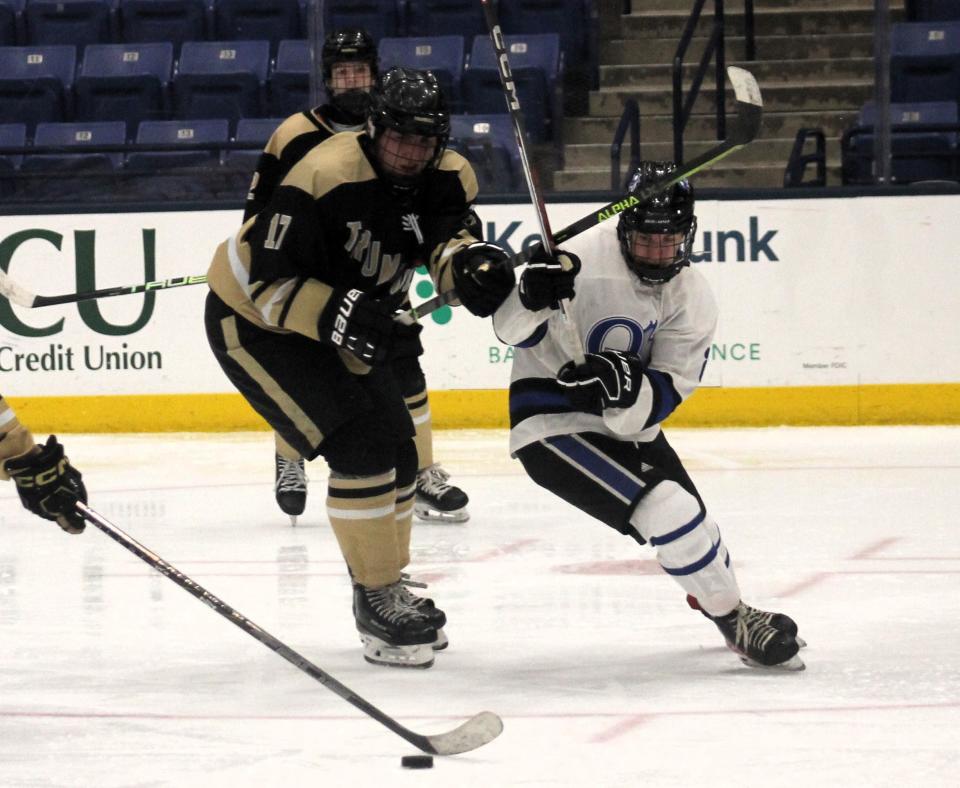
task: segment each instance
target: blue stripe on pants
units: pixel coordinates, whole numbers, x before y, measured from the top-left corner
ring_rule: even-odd
[[[557,436],[544,439],[546,442],[587,470],[630,501],[635,500],[642,488],[640,484],[626,475],[614,465],[601,453],[568,436]]]

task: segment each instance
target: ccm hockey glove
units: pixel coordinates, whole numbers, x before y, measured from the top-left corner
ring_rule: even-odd
[[[543,246],[539,244],[531,256],[528,264],[520,278],[519,287],[519,297],[524,307],[531,311],[538,311],[549,307],[558,310],[560,300],[574,298],[574,281],[581,268],[581,261],[576,254],[557,249],[553,257],[547,254]]]
[[[494,244],[483,242],[476,242],[458,250],[454,255],[451,263],[454,284],[459,300],[468,311],[479,317],[488,317],[496,311],[513,289],[515,282],[515,276],[511,259],[504,249]]]
[[[642,380],[642,363],[636,355],[619,351],[609,350],[597,354],[589,353],[585,354],[585,363],[578,365],[571,361],[564,365],[558,373],[558,382],[578,410],[599,415],[607,408],[629,408],[635,403],[638,397]]]
[[[74,507],[77,500],[87,503],[87,495],[80,472],[71,465],[56,437],[51,435],[44,446],[37,445],[35,450],[6,461],[3,468],[15,482],[22,503],[29,511],[45,519],[57,522],[64,531],[74,534],[82,533],[86,523]]]
[[[373,365],[382,363],[394,355],[394,351],[407,346],[412,340],[413,346],[408,352],[399,352],[400,357],[416,353],[419,343],[417,336],[420,326],[403,326],[392,318],[393,311],[387,305],[372,299],[358,289],[335,291],[320,316],[318,323],[318,333],[321,341],[348,351],[366,364]]]

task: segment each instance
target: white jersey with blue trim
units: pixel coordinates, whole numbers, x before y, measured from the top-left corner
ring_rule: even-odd
[[[515,347],[510,389],[511,451],[551,436],[592,431],[622,440],[648,442],[658,435],[660,422],[697,388],[702,376],[718,319],[718,307],[704,276],[688,266],[665,284],[645,285],[628,267],[621,254],[615,221],[599,224],[561,247],[580,256],[582,268],[576,280],[576,295],[567,308],[586,351],[617,350],[635,353],[643,361],[644,371],[639,397],[631,408],[605,410],[602,416],[575,411],[556,380],[557,371],[573,357],[566,347],[566,331],[559,311],[548,309],[532,312],[523,307],[516,287],[494,316],[494,327],[500,340]]]

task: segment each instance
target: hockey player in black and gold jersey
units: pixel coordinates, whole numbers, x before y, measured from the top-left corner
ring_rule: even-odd
[[[244,219],[248,220],[262,210],[283,178],[311,149],[336,133],[361,130],[369,112],[370,93],[378,83],[378,59],[376,46],[370,35],[362,29],[350,28],[331,32],[325,39],[322,50],[322,77],[329,103],[288,117],[274,132],[260,157],[247,198]],[[433,458],[432,424],[425,379],[418,358],[414,356],[397,363],[397,373],[403,395],[414,421],[418,464],[415,512],[420,519],[432,522],[465,522],[468,518],[466,493],[448,482],[448,475]],[[307,481],[303,457],[275,432],[275,494],[279,506],[294,521],[306,509]]]
[[[476,176],[466,159],[446,149],[450,118],[435,78],[428,72],[396,68],[384,75],[381,88],[374,95],[366,132],[338,134],[310,150],[285,176],[266,206],[218,248],[210,268],[206,320],[208,338],[218,361],[235,386],[293,449],[308,460],[322,455],[330,466],[327,512],[354,581],[354,613],[368,662],[428,668],[435,648],[445,646],[445,615],[431,601],[411,594],[401,573],[409,561],[409,542],[417,464],[413,424],[394,365],[422,353],[417,325],[405,325],[392,317],[405,298],[416,265],[425,260],[440,292],[455,286],[462,304],[475,315],[490,316],[514,287],[513,267],[505,251],[477,240],[473,230],[479,223],[471,208],[477,192]]]
[[[62,446],[52,434],[44,445],[36,444],[29,430],[19,422],[11,406],[0,395],[0,479],[14,479],[23,506],[39,517],[56,522],[66,533],[77,534],[82,533],[86,524],[73,505],[78,500],[87,501],[86,491],[79,472],[70,464]]]

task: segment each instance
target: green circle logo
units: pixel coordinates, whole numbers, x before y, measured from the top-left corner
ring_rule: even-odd
[[[432,280],[430,280],[426,266],[420,266],[416,268],[416,273],[428,278],[416,282],[415,291],[418,297],[425,300],[430,298],[435,294],[435,290]],[[438,308],[430,314],[430,318],[438,325],[443,325],[449,322],[453,316],[453,310],[449,305],[445,305]]]

